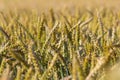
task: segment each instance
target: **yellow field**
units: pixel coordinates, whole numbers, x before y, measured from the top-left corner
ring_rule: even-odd
[[[0,0],[0,80],[120,80],[120,10],[119,8],[120,0],[114,0],[116,1],[110,0]]]

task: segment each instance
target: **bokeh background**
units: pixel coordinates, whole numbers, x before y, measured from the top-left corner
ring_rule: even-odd
[[[8,9],[12,9],[13,10],[17,8],[18,10],[18,8],[21,9],[27,9],[25,8],[30,9],[32,9],[41,11],[45,10],[43,11],[50,9],[50,8],[54,8],[54,10],[58,10],[62,8],[73,8],[74,10],[74,7],[85,8],[92,8],[101,7],[105,7],[114,8],[119,10],[120,0],[0,0],[0,10]]]

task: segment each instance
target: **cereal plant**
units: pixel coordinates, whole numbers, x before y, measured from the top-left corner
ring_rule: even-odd
[[[112,8],[103,7],[102,9],[97,8],[93,7],[92,9],[79,8],[77,5],[73,8],[66,8],[57,10],[53,8],[47,9],[47,13],[46,11],[41,12],[37,10],[24,9],[16,8],[16,10],[9,9],[1,10],[0,13],[0,80],[119,80],[120,78],[119,74],[120,68],[120,39],[120,13]]]

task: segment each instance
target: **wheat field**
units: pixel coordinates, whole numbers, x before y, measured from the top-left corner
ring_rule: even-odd
[[[118,0],[115,1],[111,0],[102,1],[98,0],[43,0],[12,0],[14,1],[6,0],[1,0],[0,3],[0,80],[120,80],[120,40],[120,16],[119,5],[120,1]]]

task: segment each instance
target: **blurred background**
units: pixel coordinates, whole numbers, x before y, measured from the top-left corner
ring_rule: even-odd
[[[58,10],[62,8],[75,8],[73,7],[86,8],[101,7],[105,7],[114,8],[119,10],[120,0],[0,0],[0,10],[9,9],[13,9],[11,10],[18,9],[33,9],[41,11],[43,10],[47,10],[51,8],[54,8],[54,10]]]

